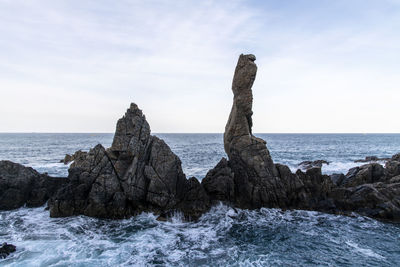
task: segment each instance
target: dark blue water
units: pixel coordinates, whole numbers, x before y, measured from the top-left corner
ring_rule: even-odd
[[[6,260],[0,260],[0,266],[142,266],[146,265],[167,266],[312,266],[400,266],[400,226],[358,216],[352,217],[328,215],[316,212],[294,211],[282,211],[274,209],[262,209],[258,211],[235,210],[222,205],[213,208],[197,222],[184,223],[178,213],[170,222],[158,222],[152,214],[146,213],[131,219],[118,221],[102,220],[80,216],[76,217],[51,219],[44,207],[32,209],[24,208],[0,213],[0,242],[5,241],[16,244],[18,252]],[[256,134],[266,141],[275,162],[287,164],[295,171],[299,162],[306,160],[324,159],[330,161],[330,165],[322,167],[325,173],[344,172],[349,168],[357,165],[352,161],[372,155],[387,157],[400,151],[400,134]],[[8,159],[56,176],[66,176],[68,167],[58,162],[67,153],[72,153],[78,149],[87,150],[100,142],[106,147],[110,146],[113,134],[0,134],[0,159]],[[184,170],[188,177],[195,176],[201,180],[209,170],[224,156],[222,134],[156,134],[167,142],[175,153],[181,158]]]

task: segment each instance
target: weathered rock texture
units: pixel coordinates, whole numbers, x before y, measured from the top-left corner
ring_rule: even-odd
[[[65,155],[64,159],[60,160],[60,163],[64,163],[66,165],[75,160],[80,158],[81,159],[85,157],[87,153],[88,152],[86,152],[79,150],[72,154],[73,155],[67,154]]]
[[[67,216],[82,214],[95,217],[114,218],[121,218],[128,217],[144,210],[153,211],[163,214],[179,210],[183,211],[188,217],[197,217],[209,208],[209,198],[200,184],[196,179],[186,179],[181,167],[181,161],[170,149],[164,141],[150,134],[150,127],[143,114],[136,104],[131,104],[124,117],[118,121],[112,146],[106,149],[100,144],[89,151],[85,156],[76,158],[69,169],[69,175],[70,183],[61,189],[50,201],[50,215],[54,217]]]
[[[44,205],[47,201],[63,184],[67,183],[67,179],[63,178],[54,178],[44,174],[40,174],[32,168],[8,161],[0,161],[0,210],[9,210],[18,208],[25,205],[29,207],[35,207]]]
[[[73,159],[67,179],[57,181],[45,175],[40,175],[32,169],[6,161],[0,163],[0,209],[13,209],[25,204],[29,206],[42,205],[49,197],[50,216],[55,217],[77,215],[82,214],[95,217],[110,218],[125,218],[143,211],[152,211],[160,214],[159,220],[165,220],[169,213],[181,210],[187,218],[196,218],[209,209],[210,204],[221,201],[240,208],[256,209],[262,207],[315,210],[333,213],[347,213],[356,212],[370,217],[400,221],[400,154],[395,155],[386,162],[385,168],[379,164],[372,163],[351,169],[345,174],[322,175],[321,171],[322,161],[309,162],[305,172],[299,170],[293,174],[287,166],[274,163],[266,146],[266,142],[252,134],[252,86],[256,76],[257,68],[254,55],[240,55],[232,83],[233,99],[233,106],[225,129],[224,146],[228,159],[222,158],[215,168],[209,171],[201,183],[194,177],[187,180],[181,168],[181,162],[164,141],[150,134],[150,127],[141,111],[135,104],[131,104],[125,115],[118,121],[112,146],[106,150],[100,143],[88,152],[76,153],[65,161]]]
[[[313,168],[320,168],[324,165],[322,164],[330,165],[328,164],[330,163],[325,160],[316,160],[312,161],[303,161],[297,165],[302,169],[303,169],[307,170]]]
[[[379,164],[374,163],[351,169],[347,175],[337,174],[330,176],[322,175],[321,167],[326,161],[305,162],[306,173],[298,170],[294,175],[287,166],[273,163],[265,141],[252,135],[252,87],[256,74],[255,55],[240,55],[233,79],[232,88],[234,96],[232,109],[225,129],[224,140],[224,148],[230,160],[222,159],[214,169],[210,170],[201,183],[212,201],[223,201],[241,208],[273,207],[286,209],[293,208],[322,211],[334,213],[344,213],[354,211],[364,215],[383,219],[400,220],[400,162],[400,156],[396,155],[386,163],[386,169]]]

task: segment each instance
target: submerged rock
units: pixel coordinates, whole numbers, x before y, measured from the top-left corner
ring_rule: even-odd
[[[36,207],[44,205],[47,201],[63,184],[67,183],[67,179],[63,178],[53,178],[45,174],[41,174],[29,167],[26,167],[20,164],[9,161],[0,161],[0,210],[9,210],[19,208],[25,205],[29,207]]]
[[[11,254],[12,253],[16,251],[16,246],[15,246],[11,244],[3,243],[0,247],[0,258],[5,258]]]
[[[209,199],[198,181],[191,179],[187,180],[182,170],[180,159],[173,153],[165,142],[157,137],[150,135],[150,128],[142,112],[136,104],[132,104],[125,114],[118,122],[112,145],[108,150],[99,144],[88,152],[84,157],[77,158],[70,167],[69,172],[70,183],[64,187],[50,200],[50,215],[54,217],[67,216],[82,214],[95,217],[112,218],[121,218],[128,217],[142,211],[154,211],[160,213],[166,213],[181,210],[189,217],[197,217],[209,208]]]

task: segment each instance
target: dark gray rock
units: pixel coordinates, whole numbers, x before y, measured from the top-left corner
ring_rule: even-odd
[[[257,68],[254,63],[255,57],[251,55],[241,55],[236,68],[232,86],[234,97],[232,109],[225,129],[224,140],[224,147],[230,161],[222,159],[215,168],[209,171],[202,184],[212,200],[218,200],[227,202],[241,208],[278,207],[283,209],[292,208],[323,211],[333,213],[343,213],[355,211],[367,216],[384,219],[399,220],[400,196],[398,186],[399,161],[400,156],[394,156],[386,165],[386,169],[379,164],[373,163],[350,169],[346,176],[342,174],[322,175],[321,170],[322,165],[329,163],[323,160],[302,162],[302,167],[308,170],[304,172],[299,169],[294,175],[287,166],[273,163],[264,140],[252,136],[252,94],[251,87],[254,81]],[[366,157],[366,161],[382,160],[376,157]]]
[[[365,157],[365,159],[361,159],[353,161],[356,163],[363,163],[370,162],[383,161],[390,160],[390,158],[380,158],[376,156],[369,156]]]
[[[230,164],[234,173],[235,193],[235,201],[238,206],[244,208],[261,207],[265,205],[278,205],[276,195],[279,194],[275,189],[278,173],[267,148],[265,141],[252,135],[252,106],[253,98],[251,88],[255,79],[257,68],[254,55],[240,55],[236,68],[232,84],[232,89],[234,96],[232,108],[225,130],[224,137],[224,148],[229,158]]]
[[[345,179],[345,175],[341,173],[337,174],[339,173],[333,173],[335,174],[331,174],[330,177],[332,181],[335,185],[339,186],[341,185],[343,180]]]
[[[400,175],[400,161],[392,160],[390,160],[385,163],[386,174],[388,178],[389,179],[395,176],[396,176]]]
[[[11,254],[12,253],[16,251],[16,246],[15,246],[11,244],[3,243],[0,247],[0,258],[5,258]]]
[[[400,175],[390,178],[389,183],[400,183]]]
[[[313,161],[304,161],[298,164],[299,167],[306,170],[317,167],[320,168],[324,165],[323,164],[329,165],[329,162],[324,160],[317,160]]]
[[[400,153],[393,155],[391,159],[391,160],[395,161],[399,161],[400,163]]]
[[[228,162],[226,158],[222,158],[218,164],[212,169],[208,172],[206,176],[201,183],[207,193],[213,201],[234,202],[235,198],[235,194],[234,175],[232,170],[230,167]]]
[[[333,189],[330,195],[335,200],[336,210],[341,211],[356,212],[363,215],[375,218],[396,221],[400,221],[400,183],[385,183],[380,182],[372,184],[365,184],[353,187],[340,187]]]
[[[106,218],[125,218],[142,211],[152,211],[162,214],[167,214],[176,210],[182,210],[188,217],[195,218],[209,208],[209,199],[199,182],[193,179],[187,180],[182,170],[180,159],[173,153],[165,142],[157,137],[150,135],[150,128],[142,112],[135,104],[131,104],[125,115],[118,121],[112,145],[108,150],[99,144],[89,151],[86,155],[76,158],[70,167],[69,174],[70,183],[61,189],[49,202],[51,217],[57,217],[83,214],[88,216]]]
[[[280,164],[274,164],[266,146],[266,142],[252,134],[252,85],[256,75],[257,67],[254,62],[256,58],[252,55],[240,55],[236,68],[232,84],[232,90],[234,95],[232,109],[224,132],[224,148],[229,158],[229,162],[224,159],[212,170],[208,173],[202,184],[212,200],[220,200],[234,203],[236,207],[245,208],[276,207],[281,208],[307,208],[311,205],[316,206],[320,196],[325,196],[327,192],[318,192],[319,196],[312,196],[316,190],[323,190],[330,187],[317,184],[323,180],[331,183],[330,178],[318,173],[311,171],[300,175],[292,173],[288,167]],[[322,160],[318,163],[322,165]]]
[[[191,177],[188,181],[185,186],[185,194],[182,202],[177,205],[178,209],[182,211],[186,217],[186,218],[190,220],[197,219],[206,211],[210,208],[211,204],[209,196],[200,183],[195,177]]]
[[[280,164],[274,164],[264,140],[256,137],[252,134],[252,87],[257,71],[254,55],[240,55],[232,83],[233,99],[232,109],[224,132],[224,147],[229,160],[222,158],[215,168],[209,171],[201,183],[194,177],[187,180],[182,170],[180,159],[175,155],[164,141],[150,134],[150,128],[142,111],[133,103],[123,117],[118,121],[112,146],[106,150],[102,145],[97,145],[89,151],[73,155],[73,162],[70,167],[68,179],[56,182],[47,176],[38,174],[33,169],[9,162],[0,162],[0,208],[14,208],[23,205],[40,205],[50,196],[49,207],[51,217],[68,216],[82,214],[89,216],[107,218],[125,218],[143,211],[152,211],[159,215],[158,220],[164,221],[177,211],[181,211],[187,219],[196,219],[209,209],[211,204],[221,201],[236,207],[254,209],[264,207],[274,208],[315,210],[333,213],[348,213],[355,212],[375,218],[400,221],[400,153],[387,160],[385,168],[379,164],[373,163],[350,169],[346,175],[341,174],[325,175],[321,174],[321,166],[328,163],[321,160],[317,161],[303,162],[307,170],[294,173],[287,166]],[[369,156],[368,161],[380,160]]]
[[[0,210],[9,210],[18,208],[25,205],[29,207],[36,207],[44,205],[51,196],[64,184],[68,182],[66,178],[53,178],[45,174],[41,174],[29,167],[9,161],[0,161]]]
[[[64,163],[66,165],[75,160],[76,159],[81,159],[85,157],[87,153],[80,150],[78,150],[72,155],[66,154],[64,158],[65,159],[60,160],[60,163]]]
[[[382,165],[381,165],[377,163],[369,163],[371,164],[361,165],[363,166],[353,168],[349,170],[345,177],[342,181],[341,185],[345,186],[346,187],[350,187],[368,183],[373,183],[384,180],[386,174],[385,170]]]

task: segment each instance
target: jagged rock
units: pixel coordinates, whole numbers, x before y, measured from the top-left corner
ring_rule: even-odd
[[[3,243],[0,247],[0,258],[5,258],[12,253],[16,251],[16,246],[15,246],[11,244]]]
[[[47,201],[55,192],[55,191],[68,181],[64,178],[53,178],[45,174],[41,174],[29,167],[9,161],[0,161],[0,210],[9,210],[18,208],[25,205],[29,207],[36,207],[44,205]]]
[[[385,178],[385,170],[382,165],[381,165],[377,163],[369,163],[371,164],[361,165],[363,166],[353,168],[349,170],[345,177],[342,181],[340,185],[347,187],[351,187],[363,184],[370,183],[374,183],[380,181]]]
[[[234,174],[236,202],[238,206],[247,208],[254,207],[261,207],[265,205],[278,205],[277,194],[282,193],[277,191],[275,187],[278,173],[267,148],[265,141],[252,135],[252,104],[253,98],[251,88],[256,76],[257,68],[254,55],[245,55],[241,54],[236,67],[232,85],[232,89],[234,96],[232,109],[226,126],[224,136],[224,147],[232,167]]]
[[[188,219],[195,219],[199,218],[202,214],[210,208],[210,198],[205,190],[198,180],[194,176],[187,181],[185,188],[185,195],[182,202],[178,204],[178,208],[182,211]]]
[[[399,161],[400,163],[400,153],[393,155],[391,159],[391,160],[395,161]]]
[[[342,181],[345,179],[345,175],[342,173],[333,173],[335,174],[331,174],[330,177],[333,183],[338,186],[341,185]]]
[[[342,187],[335,188],[330,195],[335,199],[335,203],[337,210],[343,211],[356,212],[363,215],[375,218],[391,220],[396,221],[400,221],[400,183],[394,183],[390,184],[380,182],[372,184],[364,184],[359,186],[346,188]]]
[[[304,161],[298,164],[299,167],[306,170],[317,167],[320,168],[321,168],[323,164],[329,165],[329,162],[324,160],[317,160],[313,161]]]
[[[255,55],[240,55],[235,72],[232,84],[232,89],[234,96],[232,109],[224,132],[224,148],[229,158],[229,162],[224,159],[212,170],[207,174],[202,183],[205,189],[212,199],[233,202],[237,207],[244,208],[276,207],[283,208],[308,208],[311,204],[315,206],[315,202],[320,202],[320,196],[310,196],[318,190],[327,190],[331,187],[321,187],[318,183],[323,179],[330,183],[330,178],[318,173],[310,172],[298,174],[293,174],[287,166],[273,163],[265,141],[252,135],[252,87],[256,74]],[[326,192],[318,192],[321,196],[325,196]]]
[[[60,163],[64,163],[66,165],[75,160],[76,159],[82,159],[86,156],[87,152],[84,152],[80,150],[78,150],[72,155],[66,154],[64,158],[65,159],[60,160]]]
[[[387,171],[379,164],[373,163],[350,169],[346,176],[342,174],[322,175],[321,170],[322,164],[329,164],[325,161],[310,161],[300,164],[308,170],[304,172],[298,170],[294,175],[287,166],[279,164],[274,165],[266,146],[266,142],[252,135],[252,93],[251,88],[255,78],[257,68],[254,62],[255,58],[253,55],[241,55],[236,68],[232,86],[234,97],[233,105],[224,134],[224,147],[230,161],[222,159],[214,169],[210,170],[202,182],[204,188],[212,200],[220,200],[232,203],[236,206],[242,208],[276,207],[281,208],[296,208],[338,213],[355,211],[371,217],[396,220],[400,219],[398,210],[400,206],[397,178],[387,181],[391,177],[399,172],[397,161],[400,157],[394,156],[391,162],[387,162]],[[381,160],[378,158],[366,157],[366,161]]]
[[[400,175],[393,177],[389,180],[389,183],[400,183]]]
[[[121,218],[128,217],[144,210],[167,214],[176,210],[182,210],[187,216],[196,217],[209,208],[209,200],[199,182],[192,179],[187,180],[181,168],[181,161],[170,149],[164,141],[150,134],[150,128],[142,112],[135,104],[131,104],[124,117],[118,121],[112,145],[108,150],[99,144],[89,151],[85,156],[75,159],[69,170],[70,183],[61,189],[49,202],[51,216],[56,217],[82,214],[93,217],[112,218]]]
[[[61,187],[47,176],[39,174],[31,169],[9,162],[0,162],[0,204],[9,208],[42,203],[50,196],[49,207],[51,217],[68,216],[82,214],[95,217],[112,218],[125,218],[143,211],[152,211],[160,215],[157,220],[165,220],[176,211],[182,211],[186,218],[196,219],[210,208],[211,203],[222,201],[236,207],[253,209],[263,207],[315,210],[336,213],[356,212],[370,217],[400,221],[400,154],[394,155],[386,164],[384,169],[380,164],[373,163],[350,169],[347,174],[322,175],[320,168],[325,161],[309,162],[310,168],[304,172],[299,170],[295,173],[291,172],[288,166],[273,163],[265,141],[252,135],[252,87],[256,74],[255,55],[240,55],[232,83],[233,105],[224,133],[224,147],[229,160],[222,158],[215,168],[209,171],[201,183],[194,177],[187,180],[181,168],[181,162],[164,141],[150,134],[150,128],[142,111],[133,103],[123,117],[118,121],[112,146],[106,150],[102,145],[97,145],[88,152],[83,152],[73,157],[74,161],[70,166],[68,179],[64,179]],[[56,195],[51,193],[58,188]]]
[[[300,170],[296,172],[297,176],[299,177],[307,191],[307,196],[305,199],[305,205],[303,204],[305,209],[309,209],[322,210],[327,211],[335,208],[333,200],[329,198],[329,194],[335,186],[331,179],[328,175],[322,175],[321,168],[310,168],[305,173]]]
[[[218,164],[206,174],[201,183],[207,193],[213,201],[218,201],[233,202],[235,196],[234,174],[226,158],[222,158]]]
[[[64,163],[66,165],[71,162],[73,161],[73,156],[69,154],[66,154],[64,158],[65,159],[60,160],[60,163]]]
[[[400,175],[400,161],[392,160],[390,160],[385,163],[386,175],[389,177],[387,178],[391,178],[395,176]]]

